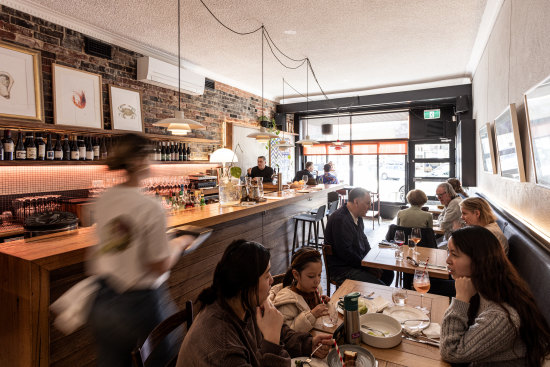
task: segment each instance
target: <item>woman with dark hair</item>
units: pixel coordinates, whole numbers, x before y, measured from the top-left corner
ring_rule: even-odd
[[[458,195],[463,199],[468,198],[469,196],[464,190],[461,183],[459,179],[455,178],[449,178],[448,180],[447,178],[447,183],[449,183],[453,188],[457,195]]]
[[[126,182],[108,189],[96,202],[98,244],[91,248],[89,255],[88,272],[100,276],[100,289],[90,312],[90,323],[98,348],[98,366],[131,366],[131,352],[138,344],[142,343],[155,326],[176,311],[163,284],[168,277],[168,271],[177,262],[184,247],[193,242],[190,237],[180,242],[168,242],[166,234],[166,219],[164,210],[158,201],[142,194],[139,187],[140,181],[148,176],[150,148],[146,137],[136,134],[126,134],[119,138],[112,154],[107,161],[107,165],[110,170],[125,170]],[[163,343],[157,352],[152,355],[154,365],[161,365],[170,359],[170,343]]]
[[[177,366],[182,367],[218,366],[222,367],[245,366],[291,366],[291,357],[311,355],[313,346],[323,344],[315,354],[318,358],[324,358],[328,353],[332,342],[331,335],[323,334],[312,337],[308,334],[295,332],[283,323],[283,317],[267,298],[273,279],[270,273],[270,255],[268,250],[259,243],[242,240],[236,240],[227,247],[215,270],[212,286],[202,291],[198,298],[201,305],[201,309],[186,336],[180,349]]]
[[[456,230],[448,242],[448,254],[447,262],[450,273],[455,280],[456,294],[444,316],[441,333],[441,355],[444,360],[453,363],[470,363],[474,366],[541,366],[545,358],[550,352],[550,328],[538,308],[528,286],[507,258],[502,247],[494,235],[486,229],[477,225]]]
[[[321,255],[316,249],[304,247],[294,253],[291,260],[291,263],[285,275],[283,282],[271,288],[270,297],[274,305],[283,314],[285,323],[294,330],[302,332],[309,332],[313,327],[318,318],[328,314],[328,308],[326,304],[331,299],[326,296],[321,296],[323,290],[320,284],[321,279],[322,267]]]

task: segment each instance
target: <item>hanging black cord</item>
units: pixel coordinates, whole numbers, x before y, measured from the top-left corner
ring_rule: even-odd
[[[274,52],[272,47],[271,46],[272,41],[266,37],[266,40],[268,45],[270,49],[272,54],[282,66],[288,69],[297,69],[303,65],[306,61],[308,59],[303,59],[300,64],[295,67],[293,67],[289,66],[282,62],[279,58]],[[273,46],[275,46],[276,47],[274,43]]]
[[[290,84],[285,80],[283,78],[284,83],[285,83],[290,87],[297,93],[301,96],[305,98],[306,98],[306,96],[300,92],[298,91]]]
[[[264,112],[264,37],[265,39],[264,32],[264,28],[263,23],[261,27],[262,31],[262,52],[261,59],[262,65],[261,63],[262,77],[261,81],[262,87],[262,105],[261,118],[259,119],[263,120]],[[260,125],[261,123],[263,121],[260,121]]]
[[[267,30],[266,31],[266,35],[275,48],[284,56],[289,59],[293,61],[300,62],[304,61],[308,58],[296,59],[292,58],[284,53],[275,43],[272,39]]]
[[[181,79],[181,75],[180,77],[181,69],[181,65],[180,67],[181,60],[181,56],[180,51],[181,53],[180,44],[181,31],[180,26],[180,0],[178,0],[178,111],[181,111],[181,85],[180,87]]]
[[[234,30],[227,26],[218,19],[214,14],[208,7],[204,2],[205,1],[201,0],[200,1],[207,10],[214,18],[217,22],[225,28],[232,32],[236,34],[243,35],[247,35],[252,34],[258,31],[263,28],[263,25],[252,31],[246,32],[239,32]]]

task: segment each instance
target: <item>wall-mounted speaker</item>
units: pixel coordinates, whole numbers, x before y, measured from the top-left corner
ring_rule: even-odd
[[[456,98],[456,113],[464,113],[469,111],[469,100],[468,95],[461,95]]]
[[[331,135],[333,132],[333,125],[331,124],[324,124],[322,125],[321,126],[322,130],[322,134],[325,135]]]

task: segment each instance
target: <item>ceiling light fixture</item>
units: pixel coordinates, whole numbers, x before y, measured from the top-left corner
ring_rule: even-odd
[[[201,130],[207,129],[204,125],[191,119],[185,118],[184,113],[181,109],[181,48],[180,44],[181,32],[181,19],[180,0],[178,0],[178,111],[175,112],[175,116],[172,118],[163,119],[153,124],[153,126],[164,127],[175,135],[184,135],[192,129]]]
[[[344,144],[344,142],[340,141],[339,138],[339,122],[340,114],[337,108],[337,127],[338,131],[337,140],[336,142],[333,142],[331,146],[335,148],[334,149],[338,151],[341,150]]]
[[[318,144],[320,142],[310,139],[308,132],[308,121],[309,120],[305,119],[306,127],[306,138],[300,140],[295,143],[300,144],[303,146],[311,146],[315,144]],[[309,77],[309,60],[307,60],[306,69],[306,116],[309,110],[309,103],[308,83]]]
[[[288,151],[289,148],[293,148],[296,146],[284,138],[284,129],[283,131],[283,135],[281,139],[275,146],[277,148],[281,151]],[[284,104],[284,87],[285,81],[283,77],[283,87],[282,104]]]
[[[261,69],[262,79],[261,77],[262,91],[260,125],[266,121],[269,123],[269,119],[264,115],[264,28],[262,25],[262,46]],[[279,137],[274,133],[269,131],[262,125],[259,132],[255,132],[247,135],[248,138],[256,139],[257,142],[262,143],[269,143],[270,139]]]

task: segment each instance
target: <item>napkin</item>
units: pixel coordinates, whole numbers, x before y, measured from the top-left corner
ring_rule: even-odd
[[[394,247],[394,244],[391,243],[386,241],[382,241],[379,243],[379,247],[385,247],[390,248]]]
[[[440,338],[441,328],[440,324],[436,323],[430,323],[430,324],[426,329],[420,330],[406,326],[403,328],[405,328],[407,333],[411,335],[418,336],[423,335],[429,338],[436,339]]]
[[[372,303],[375,310],[375,312],[380,312],[389,305],[389,301],[379,296],[369,301],[373,302]]]

